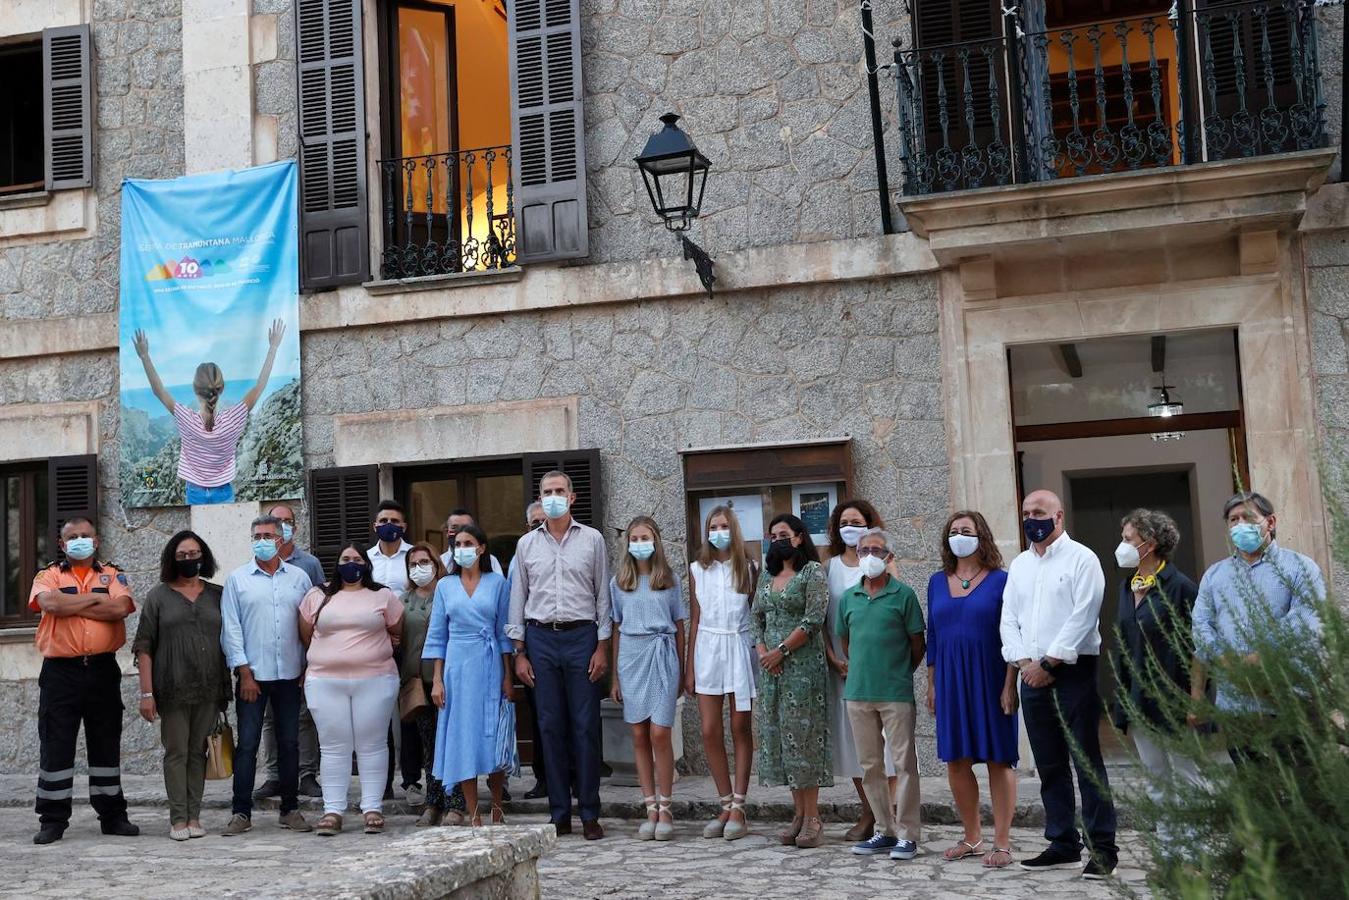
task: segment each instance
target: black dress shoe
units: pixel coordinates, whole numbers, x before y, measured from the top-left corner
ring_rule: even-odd
[[[572,834],[572,824],[570,818],[566,820],[558,822],[552,822],[556,830],[557,835],[560,836],[568,835]]]
[[[603,828],[597,820],[591,820],[589,821],[583,821],[583,836],[585,840],[589,841],[602,839],[605,835]]]
[[[538,781],[524,794],[524,799],[536,799],[545,798],[548,796],[546,783]]]
[[[101,823],[101,830],[104,835],[121,836],[128,837],[140,835],[140,830],[138,826],[130,822],[128,819],[123,818],[114,821]]]
[[[322,797],[322,789],[314,775],[306,775],[301,778],[298,789],[299,795],[307,797]]]
[[[257,801],[280,796],[280,785],[278,781],[274,780],[267,780],[253,792],[253,800]]]
[[[503,785],[502,792],[502,802],[512,802],[512,796],[508,788]]]
[[[33,837],[33,843],[39,845],[50,844],[60,840],[63,836],[64,831],[63,827],[49,825],[41,828]]]

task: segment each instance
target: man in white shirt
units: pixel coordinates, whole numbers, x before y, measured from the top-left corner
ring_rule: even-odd
[[[402,505],[392,500],[382,500],[378,508],[372,528],[379,540],[368,551],[372,566],[372,575],[375,581],[391,589],[397,596],[407,591],[408,583],[406,557],[412,546],[403,539],[407,525],[406,513]]]
[[[452,560],[455,535],[464,527],[477,524],[474,517],[466,508],[455,508],[449,513],[443,529],[447,551],[441,555],[441,561],[448,572],[453,568]],[[506,575],[498,559],[493,555],[489,554],[489,559],[492,571],[498,574]]]
[[[1023,529],[1030,546],[1011,562],[1004,596],[1000,627],[1004,659],[1020,670],[1023,717],[1040,779],[1049,847],[1035,858],[1021,862],[1022,869],[1036,870],[1080,866],[1083,841],[1077,829],[1071,766],[1076,766],[1090,855],[1082,877],[1096,881],[1111,875],[1117,863],[1116,820],[1099,743],[1099,729],[1103,709],[1096,682],[1101,642],[1098,624],[1104,589],[1104,575],[1096,554],[1065,534],[1063,502],[1052,492],[1037,489],[1026,497],[1022,506]],[[1073,752],[1060,713],[1080,753]]]

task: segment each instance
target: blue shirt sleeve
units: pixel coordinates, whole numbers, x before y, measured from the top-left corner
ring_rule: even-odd
[[[1212,567],[1202,576],[1194,606],[1192,620],[1192,632],[1196,656],[1202,661],[1210,663],[1220,655],[1221,649],[1215,621],[1216,613],[1213,600],[1214,582],[1217,578],[1218,564]]]
[[[226,664],[231,670],[248,664],[248,659],[245,651],[236,580],[232,575],[227,578],[222,592],[221,607],[222,626],[221,631],[221,646],[226,659]]]
[[[677,579],[674,585],[667,592],[671,622],[677,622],[683,620],[687,620],[688,616],[687,607],[684,601],[682,589],[680,584]]]
[[[423,648],[422,659],[445,659],[448,637],[448,618],[446,610],[446,595],[450,581],[449,577],[444,577],[439,582],[434,593],[427,634]]]

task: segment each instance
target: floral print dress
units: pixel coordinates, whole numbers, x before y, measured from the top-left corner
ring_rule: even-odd
[[[751,610],[751,625],[756,642],[773,649],[799,626],[809,635],[807,642],[784,661],[781,675],[761,674],[756,712],[759,735],[758,769],[761,786],[786,785],[793,790],[833,786],[833,766],[826,696],[827,672],[822,630],[828,604],[828,588],[822,566],[811,561],[779,591],[772,589],[773,576],[765,571],[760,578]]]

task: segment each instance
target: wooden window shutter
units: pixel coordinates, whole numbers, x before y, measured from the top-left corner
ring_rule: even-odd
[[[366,135],[361,0],[300,0],[296,3],[300,145],[300,234],[302,291],[363,282],[369,279],[369,254],[366,170]]]
[[[525,494],[531,501],[538,498],[540,483],[544,475],[553,470],[563,471],[571,478],[576,498],[571,511],[574,518],[583,524],[603,531],[603,487],[600,470],[600,453],[598,449],[586,449],[528,454],[523,457],[523,473]]]
[[[54,556],[58,556],[60,531],[65,522],[76,516],[89,519],[98,527],[97,458],[94,454],[49,458],[48,463],[47,486],[47,518],[49,530],[49,546]]]
[[[310,478],[309,502],[312,552],[321,561],[324,573],[330,573],[344,544],[353,541],[367,546],[376,542],[371,530],[378,501],[378,470],[376,466],[353,466],[312,470]]]
[[[530,263],[588,256],[586,176],[582,95],[580,24],[580,0],[519,0],[508,7],[512,101],[513,158],[519,263]]]
[[[90,25],[84,24],[47,29],[42,36],[45,182],[46,190],[81,188],[92,186],[93,140],[94,70],[92,60],[93,46]]]

